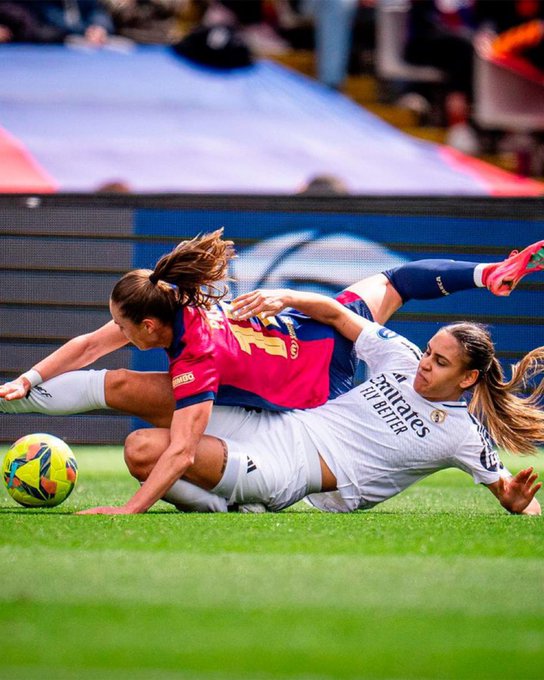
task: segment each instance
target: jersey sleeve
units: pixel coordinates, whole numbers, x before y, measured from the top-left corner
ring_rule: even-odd
[[[213,338],[209,327],[203,314],[198,310],[188,307],[184,315],[184,330],[183,337],[178,344],[176,356],[170,358],[169,374],[171,378],[176,410],[182,408],[209,400],[215,400],[218,388],[219,378],[219,373],[215,356]]]
[[[417,368],[421,355],[420,350],[405,338],[391,330],[376,323],[368,323],[358,337],[355,344],[355,350],[358,358],[364,361],[367,365],[371,375],[389,370],[413,372]]]
[[[493,443],[484,427],[474,419],[473,423],[467,436],[454,457],[453,462],[455,466],[471,475],[476,484],[491,484],[496,482],[502,477],[511,477],[510,472],[505,468]]]

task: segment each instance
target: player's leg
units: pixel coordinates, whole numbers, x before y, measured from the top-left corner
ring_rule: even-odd
[[[125,442],[125,461],[131,474],[141,482],[145,481],[162,453],[169,444],[170,432],[165,428],[136,430],[128,436]],[[228,512],[226,499],[184,479],[176,481],[162,499],[171,503],[183,512]],[[195,458],[194,468],[195,479],[208,489],[214,486],[220,481],[225,463],[226,447],[219,438],[204,436],[200,442]]]
[[[280,414],[249,414],[242,409],[225,409],[226,414],[235,417],[239,411],[238,429],[235,437],[230,438],[207,435],[202,437],[197,447],[194,462],[185,473],[183,480],[206,491],[199,497],[205,505],[210,499],[205,494],[215,495],[225,500],[224,511],[227,502],[236,504],[261,503],[273,510],[279,510],[300,500],[309,493],[334,488],[337,482],[309,438],[301,436],[300,428],[294,420],[285,421]],[[132,475],[142,482],[147,478],[170,441],[170,432],[166,427],[135,431],[128,436],[125,443],[125,460]],[[176,482],[165,497],[178,506],[186,503],[185,488]],[[214,511],[215,507],[205,507],[204,511]],[[218,434],[218,425],[216,421],[214,435]]]
[[[38,413],[50,415],[70,415],[108,408],[123,412],[143,419],[158,427],[169,427],[174,405],[170,381],[167,373],[139,372],[122,369],[110,370],[94,370],[75,371],[62,374],[42,383],[31,390],[26,398],[7,401],[0,398],[0,413],[16,414],[21,413]]]
[[[208,436],[203,437],[197,449],[194,466],[188,474],[199,475],[191,477],[195,485],[183,478],[174,483],[162,499],[173,504],[181,511],[200,512],[226,512],[228,508],[226,498],[207,490],[216,485],[225,473],[227,449],[223,443],[225,438],[241,432],[248,435],[255,432],[254,420],[261,421],[255,414],[240,408],[219,406],[214,406],[207,429]],[[124,451],[126,464],[131,474],[141,482],[145,481],[162,453],[168,446],[170,439],[170,432],[167,428],[139,429],[126,438]],[[233,478],[233,460],[232,455],[228,478]],[[221,468],[218,476],[216,463],[220,458]],[[222,442],[219,458],[216,442]],[[262,505],[261,512],[266,509]],[[208,461],[213,467],[208,467]]]
[[[403,304],[413,299],[419,300],[439,298],[457,292],[483,286],[480,273],[483,267],[477,263],[437,259],[429,259],[410,262],[362,280],[348,287],[347,291],[359,296],[367,305],[375,321],[384,324]]]
[[[140,481],[145,481],[170,442],[170,430],[166,428],[150,428],[136,430],[129,434],[125,441],[124,454],[126,463],[131,475]],[[210,489],[216,486],[222,478],[227,454],[227,450],[223,440],[214,436],[204,435],[198,444],[194,462],[185,475],[187,479],[203,488]]]
[[[140,372],[123,369],[106,371],[104,390],[105,400],[109,408],[138,417],[158,427],[169,427],[174,409],[174,399],[169,374],[162,372]]]
[[[0,413],[14,414],[21,413],[38,413],[50,415],[70,415],[94,410],[107,408],[105,390],[106,370],[85,370],[65,373],[42,383],[31,389],[26,398],[8,401],[0,398]]]
[[[413,299],[435,299],[461,291],[477,288],[487,288],[495,295],[504,296],[509,294],[524,276],[544,269],[544,241],[539,241],[529,246],[520,252],[515,251],[506,259],[497,263],[481,263],[439,259],[428,259],[409,262],[380,274],[369,277],[349,286],[346,290],[362,299],[368,307],[375,321],[383,324],[405,303]]]
[[[403,304],[402,298],[390,280],[383,274],[378,274],[366,278],[350,286],[339,295],[337,299],[356,313],[365,318],[369,318],[383,325]],[[367,308],[356,303],[358,299],[362,300]]]

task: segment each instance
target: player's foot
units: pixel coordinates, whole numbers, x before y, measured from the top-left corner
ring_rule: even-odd
[[[483,278],[484,285],[494,294],[498,296],[508,296],[517,285],[522,278],[528,274],[539,271],[544,270],[544,240],[535,243],[522,250],[521,252],[513,251],[509,257],[505,260],[485,268]]]

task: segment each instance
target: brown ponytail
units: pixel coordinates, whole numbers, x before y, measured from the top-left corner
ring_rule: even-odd
[[[223,230],[219,229],[212,233],[181,242],[169,253],[160,258],[153,270],[142,269],[129,272],[118,281],[111,294],[111,300],[119,307],[120,313],[134,323],[140,323],[145,317],[156,317],[164,323],[172,324],[177,307],[188,305],[207,308],[224,297],[228,291],[226,284],[228,264],[234,255],[233,242],[221,239]]]

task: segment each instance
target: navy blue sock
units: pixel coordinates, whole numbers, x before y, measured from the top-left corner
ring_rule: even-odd
[[[464,290],[472,289],[477,287],[474,281],[474,270],[478,263],[439,259],[428,259],[410,262],[395,268],[383,272],[397,291],[404,302],[414,299],[431,299],[440,297]]]

